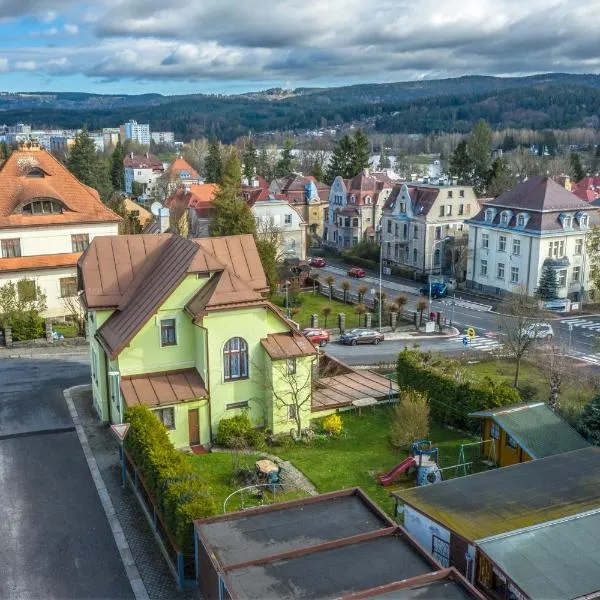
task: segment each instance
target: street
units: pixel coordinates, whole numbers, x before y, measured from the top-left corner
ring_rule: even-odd
[[[63,395],[63,389],[90,381],[88,355],[29,359],[0,359],[0,488],[3,492],[0,507],[0,562],[3,566],[0,581],[0,598],[134,598],[133,593],[91,475]]]

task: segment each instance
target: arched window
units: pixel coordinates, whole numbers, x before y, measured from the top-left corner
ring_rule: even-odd
[[[416,264],[417,262],[418,256],[418,252],[416,248],[414,249],[413,250],[413,263]]]
[[[523,227],[525,224],[525,219],[524,215],[520,214],[522,215],[518,215],[517,220],[517,224],[519,227]]]
[[[248,378],[248,347],[246,342],[243,338],[235,337],[228,340],[225,345],[223,350],[224,376],[225,381]]]
[[[434,265],[438,266],[440,263],[440,249],[436,249],[434,255]]]

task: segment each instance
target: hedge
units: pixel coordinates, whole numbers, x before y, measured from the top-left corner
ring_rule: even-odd
[[[137,406],[127,410],[123,419],[131,424],[124,444],[127,451],[145,480],[147,486],[164,518],[168,530],[179,546],[182,552],[189,554],[193,552],[193,520],[215,515],[217,511],[211,491],[181,452],[176,450],[169,439],[166,428],[146,406]]]
[[[342,258],[345,263],[352,266],[356,266],[375,271],[379,270],[378,269],[378,264],[377,262],[352,255],[343,255]]]
[[[400,388],[412,388],[426,393],[429,397],[432,421],[468,430],[475,430],[478,424],[475,420],[468,417],[470,412],[519,403],[521,399],[518,391],[503,382],[497,383],[487,377],[481,382],[466,381],[457,372],[455,361],[435,358],[432,354],[406,349],[399,354],[397,365],[397,381]]]

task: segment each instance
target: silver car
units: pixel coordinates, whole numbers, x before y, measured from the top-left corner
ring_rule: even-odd
[[[532,339],[551,341],[554,335],[553,329],[550,323],[534,323],[524,328],[522,331],[524,337],[528,337]]]

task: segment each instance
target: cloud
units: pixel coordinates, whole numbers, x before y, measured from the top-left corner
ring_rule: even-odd
[[[48,12],[46,0],[0,0],[0,13],[16,19],[30,14],[53,23],[53,27],[31,35],[53,38],[54,47],[41,49],[34,44],[4,50],[10,70],[27,70],[33,62],[39,72],[82,74],[91,78],[134,80],[238,81],[281,85],[383,81],[459,76],[465,74],[524,74],[549,71],[591,71],[600,69],[600,41],[595,33],[600,25],[600,12],[593,0],[582,0],[575,6],[564,0],[445,0],[333,0],[318,3],[301,0],[263,0],[253,3],[242,0],[204,0],[192,3],[187,0],[172,0],[166,5],[163,0],[92,0],[82,5],[71,0],[57,0]],[[47,58],[50,51],[62,60],[60,65]]]
[[[37,69],[38,67],[37,63],[34,61],[17,61],[14,65],[15,70],[22,71],[33,71]]]
[[[0,57],[0,73],[8,72],[9,68],[9,63],[8,59],[4,57]]]

